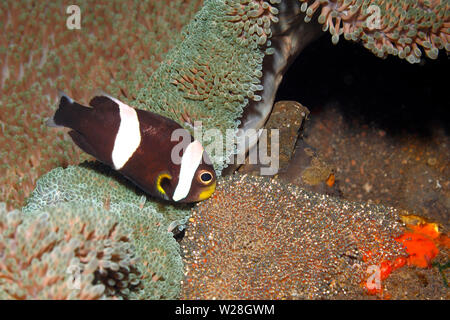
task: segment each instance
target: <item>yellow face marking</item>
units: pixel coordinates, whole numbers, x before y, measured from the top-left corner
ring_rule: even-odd
[[[161,194],[166,195],[166,193],[164,189],[162,188],[161,183],[162,179],[166,178],[170,180],[172,179],[171,175],[167,174],[168,173],[163,173],[158,176],[156,184],[157,188],[157,189]]]
[[[216,182],[215,182],[212,184],[199,194],[198,201],[201,201],[207,199],[214,193],[216,186]]]

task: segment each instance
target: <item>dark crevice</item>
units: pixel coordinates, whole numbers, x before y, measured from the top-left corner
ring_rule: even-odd
[[[392,135],[407,133],[415,133],[425,138],[430,135],[433,126],[443,126],[448,134],[450,133],[449,92],[448,86],[449,62],[446,52],[442,50],[437,60],[425,59],[419,64],[412,65],[406,61],[393,56],[381,60],[359,44],[341,39],[337,45],[333,45],[328,34],[307,47],[299,56],[286,73],[278,90],[275,101],[286,100],[294,100],[303,104],[311,110],[313,116],[330,102],[335,102],[344,116],[350,121],[355,119],[367,124],[377,126]]]

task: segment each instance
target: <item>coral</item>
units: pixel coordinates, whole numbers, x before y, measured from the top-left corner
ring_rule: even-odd
[[[123,87],[126,80],[134,78],[136,69],[147,78],[180,36],[179,30],[187,23],[202,1],[198,0],[176,0],[168,2],[149,0],[145,1],[121,0],[82,1],[78,4],[81,10],[81,30],[66,28],[68,2],[62,0],[47,2],[26,1],[1,1],[0,6],[0,105],[2,110],[0,119],[0,201],[5,201],[9,208],[21,206],[25,197],[31,192],[38,177],[53,168],[78,163],[86,158],[62,132],[48,129],[44,123],[56,107],[57,88],[61,89],[79,101],[87,103],[94,89],[101,88],[120,98],[124,98],[132,91],[141,87],[142,80],[134,83],[138,88]]]
[[[393,54],[412,63],[418,63],[422,54],[419,45],[429,58],[436,59],[440,49],[450,50],[448,42],[450,36],[449,9],[447,0],[426,1],[422,0],[364,0],[298,0],[302,3],[301,10],[306,13],[305,22],[310,21],[316,12],[321,12],[318,16],[318,22],[323,25],[323,31],[329,31],[332,36],[332,41],[336,44],[342,34],[346,40],[361,41],[365,47],[380,57],[385,57],[389,54]],[[375,19],[379,13],[379,20]]]
[[[405,250],[395,239],[402,231],[399,215],[395,209],[374,205],[350,202],[308,192],[294,186],[282,184],[276,180],[259,177],[234,175],[223,179],[219,184],[212,198],[198,204],[195,208],[182,243],[182,252],[185,263],[185,278],[182,285],[182,299],[266,299],[329,298],[337,295],[342,297],[359,287],[383,262],[406,256]]]

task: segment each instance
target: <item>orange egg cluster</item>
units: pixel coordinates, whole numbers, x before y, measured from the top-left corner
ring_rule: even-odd
[[[433,224],[423,224],[425,225],[412,226],[410,231],[405,233],[398,238],[396,240],[402,243],[406,248],[408,253],[408,257],[407,261],[408,265],[414,265],[418,267],[425,268],[430,266],[432,259],[436,257],[439,251],[435,242],[439,236],[439,232],[434,228]]]
[[[440,253],[439,247],[450,248],[448,235],[440,231],[438,224],[426,221],[420,217],[411,215],[401,217],[407,226],[406,231],[394,239],[405,247],[407,256],[402,256],[390,261],[382,261],[379,266],[381,271],[380,276],[381,281],[385,280],[393,271],[406,265],[422,268],[427,268],[431,267],[432,260]],[[382,286],[375,287],[372,283],[366,282],[362,285],[367,289],[369,294],[382,294],[383,291]]]

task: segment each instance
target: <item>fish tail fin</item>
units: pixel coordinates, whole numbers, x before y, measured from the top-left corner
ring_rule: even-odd
[[[49,127],[63,127],[61,126],[56,124],[53,118],[48,118],[46,121],[46,125]]]
[[[78,125],[81,119],[91,108],[79,104],[63,92],[59,90],[58,93],[59,99],[59,103],[58,108],[55,113],[53,117],[48,119],[46,122],[47,126],[54,127],[67,127],[75,130],[79,130]]]

